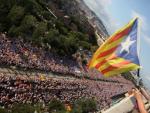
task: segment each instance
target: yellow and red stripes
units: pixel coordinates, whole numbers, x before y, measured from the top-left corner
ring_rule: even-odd
[[[128,70],[133,70],[131,69],[139,67],[138,65],[134,64],[129,61],[126,60],[122,58],[117,57],[115,54],[115,52],[121,42],[123,41],[124,37],[126,37],[129,33],[130,32],[135,20],[132,20],[131,22],[121,29],[108,38],[104,44],[100,47],[98,49],[94,54],[93,57],[90,62],[88,66],[90,68],[94,67],[99,70],[102,74],[106,76],[110,76],[112,74],[117,74],[119,72],[123,72],[123,70],[127,70],[127,69],[124,68],[129,68]]]

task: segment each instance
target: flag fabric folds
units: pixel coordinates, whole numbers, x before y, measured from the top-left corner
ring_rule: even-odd
[[[138,24],[138,20],[137,18],[133,20],[132,20],[124,27],[116,32],[106,40],[102,46],[100,46],[94,54],[91,60],[88,65],[89,68],[95,68],[101,72],[101,74],[102,74],[107,77],[119,74],[120,73],[133,70],[140,68],[139,59],[138,60],[137,49],[137,40]]]

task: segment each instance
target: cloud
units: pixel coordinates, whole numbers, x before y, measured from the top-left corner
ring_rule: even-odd
[[[143,38],[145,41],[146,42],[150,44],[150,37],[148,35],[144,34],[142,34]]]
[[[113,17],[109,12],[108,9],[109,5],[113,4],[112,3],[112,0],[84,0],[84,2],[88,5],[90,9],[94,11],[98,17],[102,20],[107,29],[110,33],[114,32],[114,30],[116,30],[118,28],[119,24]]]
[[[132,10],[131,13],[131,17],[134,18],[134,17],[138,17],[141,23],[141,27],[142,29],[140,30],[145,31],[148,29],[147,22],[147,21],[146,17],[139,13],[134,10]]]
[[[84,0],[84,2],[88,5],[90,9],[94,11],[96,14],[102,21],[106,27],[107,30],[111,33],[112,33],[116,30],[120,28],[121,24],[119,21],[117,21],[109,11],[108,8],[111,4],[112,6],[112,0]],[[135,17],[139,17],[139,19],[141,22],[141,31],[144,32],[148,30],[148,26],[146,17],[134,10],[132,10],[131,13],[131,18]]]
[[[113,0],[100,0],[103,4],[103,5],[107,6],[105,5],[111,5],[112,1]]]

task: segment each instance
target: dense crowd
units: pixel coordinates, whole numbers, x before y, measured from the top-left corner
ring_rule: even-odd
[[[135,86],[131,82],[120,76],[118,77],[107,78],[103,78],[97,71],[93,70],[89,70],[85,72],[88,73],[91,77],[100,77],[100,79],[95,79],[98,81],[92,80],[85,80],[77,79],[73,80],[63,79],[53,79],[48,77],[43,81],[37,76],[30,76],[23,75],[25,76],[19,75],[15,76],[10,74],[8,75],[5,73],[0,72],[0,106],[11,107],[15,103],[36,103],[41,102],[46,104],[53,99],[58,99],[63,102],[72,103],[76,100],[80,98],[94,98],[97,102],[100,109],[109,107],[112,101],[111,98],[116,95],[124,93],[132,89]],[[62,57],[53,54],[49,51],[44,50],[41,48],[33,45],[33,44],[25,42],[21,39],[8,38],[5,34],[0,34],[0,65],[6,65],[10,66],[11,65],[28,69],[36,69],[44,71],[48,71],[61,74],[68,75],[73,75],[80,76],[79,72],[82,71],[81,65],[74,60],[66,56]]]
[[[50,51],[46,51],[44,50],[40,47],[35,46],[32,44],[28,42],[25,42],[21,39],[17,39],[13,38],[13,39],[6,37],[6,35],[4,34],[0,34],[0,64],[14,65],[26,68],[32,68],[41,70],[50,71],[57,73],[76,75],[76,70],[74,69],[78,69],[78,65],[77,64],[73,59],[69,59],[68,57],[60,57],[51,53]]]
[[[40,102],[44,103],[45,105],[50,101],[53,99],[58,99],[63,102],[72,104],[75,100],[82,98],[94,98],[97,102],[98,107],[101,109],[109,107],[111,103],[111,98],[115,95],[121,94],[126,92],[132,89],[135,86],[132,84],[116,83],[112,82],[98,81],[89,80],[77,79],[63,79],[46,77],[46,79],[42,80],[37,76],[13,76],[2,73],[0,73],[0,106],[10,107],[15,103],[32,103],[32,104]]]
[[[127,83],[130,81],[128,81],[122,77],[118,77],[104,78],[98,72],[94,70],[88,70],[85,71],[83,67],[81,70],[81,61],[80,63],[74,59],[70,58],[66,57],[68,56],[62,57],[58,56],[48,51],[43,50],[41,47],[34,46],[34,45],[28,42],[26,42],[21,39],[9,38],[4,34],[0,34],[0,64],[11,65],[17,66],[25,68],[34,69],[38,69],[44,71],[49,71],[66,75],[71,75],[80,76],[84,74],[85,73],[92,78],[99,78],[103,80]]]
[[[108,77],[104,77],[104,76],[100,74],[100,72],[95,69],[90,69],[89,71],[88,69],[88,74],[89,74],[91,79],[100,80],[104,81],[108,82],[106,81],[110,82],[114,82],[128,84],[132,84],[132,82],[131,81],[126,79],[122,76],[121,75],[121,74],[117,76]]]

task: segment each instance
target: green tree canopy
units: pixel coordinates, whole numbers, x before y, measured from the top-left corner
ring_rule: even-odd
[[[20,6],[16,6],[16,5],[12,7],[8,15],[8,17],[11,21],[12,24],[19,24],[20,20],[23,18],[24,14],[24,8]]]
[[[43,22],[40,22],[37,26],[33,33],[32,37],[34,38],[32,39],[38,43],[42,42],[44,36],[46,31],[47,31],[47,23]]]
[[[0,0],[0,15],[2,15],[0,18],[0,32],[8,32],[8,34],[12,37],[21,37],[31,41],[34,43],[39,45],[43,47],[51,47],[51,50],[61,55],[71,55],[75,53],[79,48],[80,46],[84,49],[92,50],[93,46],[96,46],[96,39],[93,34],[92,38],[88,33],[87,31],[88,31],[85,27],[85,25],[81,22],[79,17],[74,15],[74,16],[68,15],[67,11],[63,10],[64,12],[62,13],[67,14],[69,18],[66,19],[64,16],[58,17],[57,19],[53,17],[51,13],[48,9],[48,8],[57,16],[56,10],[57,11],[59,12],[59,8],[63,8],[66,4],[71,5],[72,3],[71,1],[61,0],[54,0],[50,1],[50,2],[49,4],[47,0]],[[53,3],[57,6],[55,6],[49,7],[52,5],[50,3]]]

